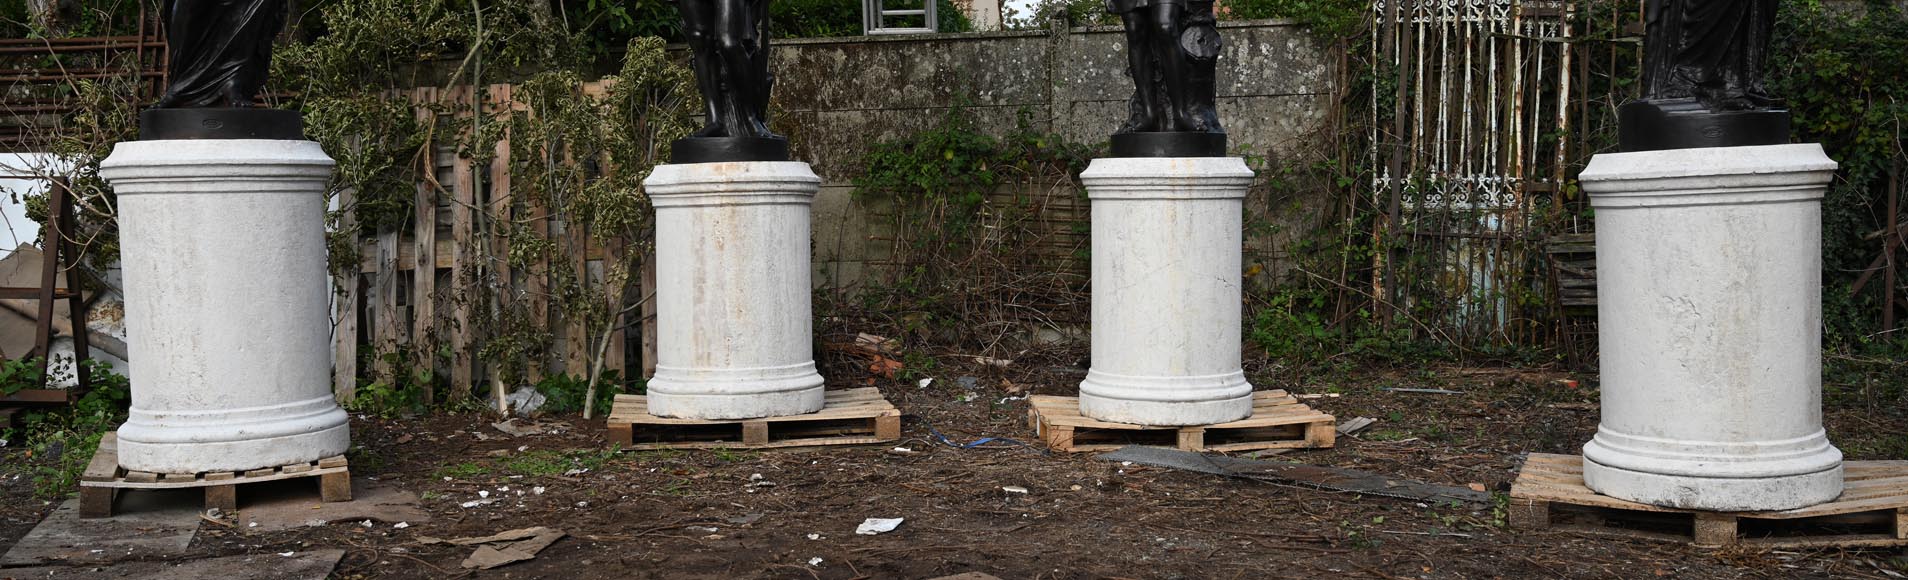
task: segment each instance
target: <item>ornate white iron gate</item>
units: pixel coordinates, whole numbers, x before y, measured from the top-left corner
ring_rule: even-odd
[[[1571,18],[1575,2],[1524,0],[1377,0],[1371,45],[1375,76],[1372,103],[1372,201],[1379,212],[1374,233],[1372,294],[1414,322],[1411,327],[1463,345],[1543,343],[1548,335],[1541,323],[1546,285],[1532,224],[1554,205],[1569,164],[1566,154],[1571,121]]]

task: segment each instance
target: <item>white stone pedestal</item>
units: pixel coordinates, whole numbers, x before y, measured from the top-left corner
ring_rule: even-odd
[[[1596,155],[1580,178],[1597,214],[1598,299],[1603,410],[1598,433],[1584,448],[1584,477],[1589,488],[1613,497],[1661,506],[1718,511],[1783,510],[1830,501],[1842,492],[1841,453],[1830,445],[1820,422],[1821,229],[1820,203],[1836,165],[1816,144],[1674,150]]]
[[[715,420],[806,414],[823,409],[823,380],[813,363],[810,206],[821,182],[805,162],[727,162],[661,165],[644,183],[656,210],[657,310],[658,349],[656,374],[647,384],[649,412],[657,416]]]
[[[345,453],[349,444],[347,418],[331,394],[331,355],[324,195],[333,164],[316,142],[271,140],[164,140],[122,142],[99,170],[117,192],[125,310],[132,384],[130,417],[117,433],[120,464],[129,470],[171,473],[250,470],[316,460]]]
[[[1241,369],[1242,203],[1254,175],[1240,158],[1096,158],[1081,176],[1090,196],[1092,227],[1092,285],[1091,370],[1079,389],[1081,414],[1104,421],[1150,425],[1194,425],[1230,422],[1252,415],[1252,389]]]

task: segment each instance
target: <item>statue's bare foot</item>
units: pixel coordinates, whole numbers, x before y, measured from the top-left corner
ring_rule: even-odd
[[[720,125],[715,123],[709,123],[689,136],[693,138],[717,138],[727,136]]]

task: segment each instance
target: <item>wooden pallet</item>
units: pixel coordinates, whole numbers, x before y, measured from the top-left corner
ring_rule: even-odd
[[[609,440],[629,450],[664,449],[704,449],[717,448],[756,449],[873,444],[899,439],[901,412],[885,399],[876,387],[826,391],[825,407],[817,413],[746,420],[715,421],[658,417],[649,413],[647,397],[640,395],[617,395],[608,421]]]
[[[1530,454],[1511,490],[1511,526],[1524,530],[1553,529],[1617,537],[1690,543],[1702,546],[1734,545],[1773,548],[1872,547],[1908,546],[1908,461],[1853,461],[1844,463],[1846,489],[1836,501],[1800,509],[1770,512],[1710,512],[1645,505],[1600,495],[1584,486],[1580,455]]]
[[[348,464],[344,456],[335,456],[311,462],[239,472],[204,472],[192,474],[161,474],[146,472],[127,471],[118,465],[116,432],[103,435],[98,451],[82,475],[80,486],[80,512],[82,518],[102,518],[112,516],[115,497],[120,490],[203,488],[205,508],[218,508],[228,513],[237,511],[236,490],[239,485],[281,480],[314,477],[318,478],[322,502],[350,501],[352,497]]]
[[[1111,450],[1134,444],[1179,448],[1183,450],[1232,452],[1288,448],[1329,448],[1335,444],[1335,417],[1318,412],[1281,390],[1255,392],[1253,400],[1254,414],[1245,420],[1210,425],[1179,427],[1148,426],[1100,421],[1080,415],[1077,397],[1030,396],[1029,422],[1048,447],[1056,451],[1077,452]]]

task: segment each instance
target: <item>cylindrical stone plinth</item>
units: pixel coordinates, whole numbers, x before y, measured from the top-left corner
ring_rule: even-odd
[[[1588,487],[1605,495],[1648,504],[1689,509],[1736,511],[1792,509],[1832,500],[1842,491],[1841,453],[1828,442],[1820,417],[1821,244],[1820,203],[1836,165],[1816,143],[1603,154],[1595,157],[1579,178],[1596,212],[1602,420],[1595,438],[1584,447],[1584,476]]]
[[[644,184],[656,209],[657,363],[655,375],[648,383],[648,412],[658,416],[715,420],[742,419],[811,413],[823,409],[823,378],[817,373],[812,354],[810,206],[821,182],[805,162],[720,162],[659,165]]]
[[[305,462],[343,454],[349,445],[347,418],[331,394],[331,353],[324,193],[334,163],[315,142],[279,140],[158,140],[122,142],[99,170],[117,192],[128,351],[132,384],[130,417],[118,431],[118,458],[127,470],[172,473],[249,470]]]
[[[1252,415],[1252,389],[1241,369],[1242,202],[1254,175],[1240,158],[1096,158],[1082,176],[1091,202],[1092,246],[1091,369],[1080,389],[1080,408],[1083,415],[1106,421],[1150,425],[1200,425],[1238,420]]]

